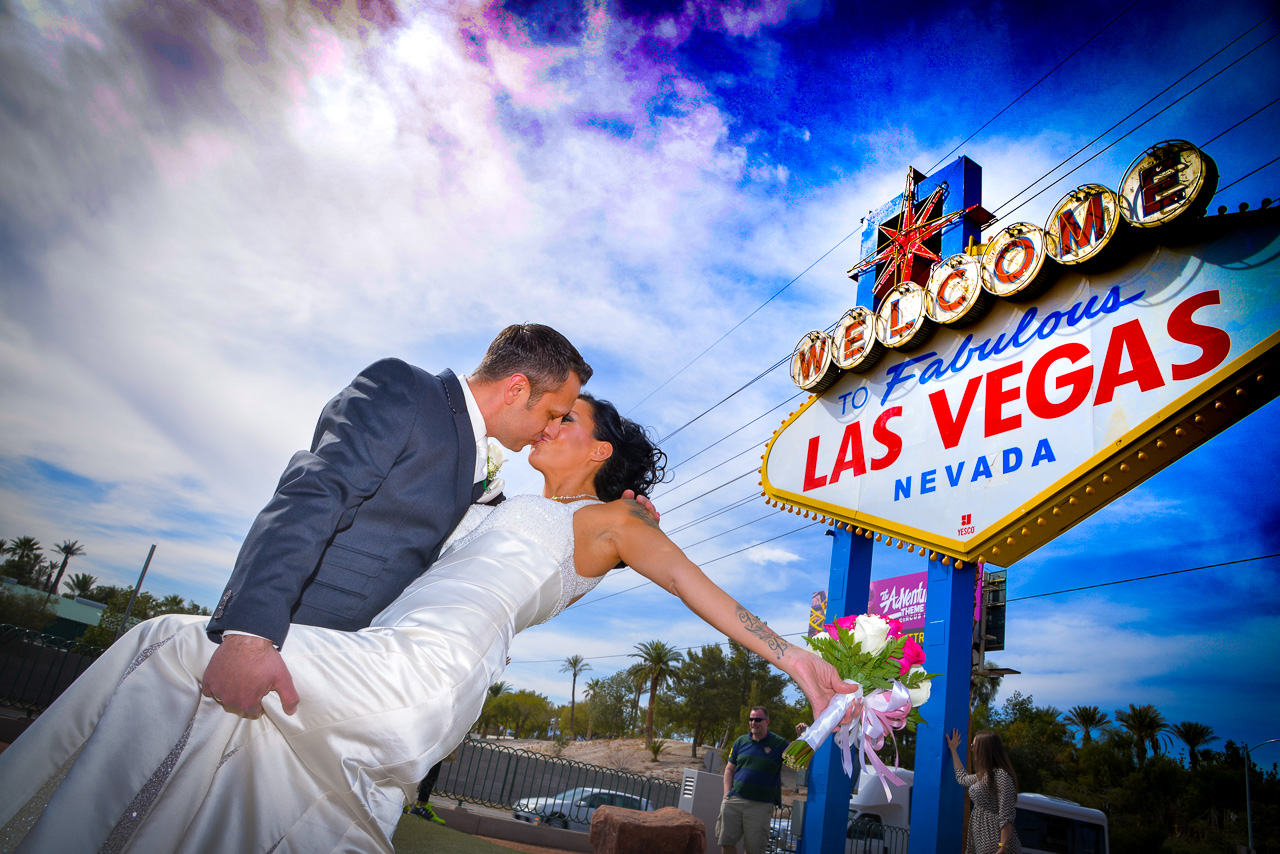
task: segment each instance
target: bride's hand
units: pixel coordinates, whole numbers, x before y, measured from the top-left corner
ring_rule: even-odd
[[[266,694],[274,691],[278,694],[285,714],[292,715],[296,711],[299,699],[290,674],[282,658],[272,643],[264,638],[248,635],[226,635],[212,656],[201,681],[202,694],[212,698],[229,711],[253,718],[259,717],[263,712],[261,701]]]
[[[835,667],[820,657],[810,652],[796,649],[798,656],[792,675],[810,703],[815,720],[824,711],[837,694],[846,694],[854,692],[858,686],[843,681]],[[843,726],[862,713],[862,702],[860,698],[853,702],[841,722]]]

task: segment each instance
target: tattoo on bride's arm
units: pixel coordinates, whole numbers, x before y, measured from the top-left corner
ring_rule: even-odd
[[[634,517],[649,527],[657,530],[661,530],[658,521],[644,507],[633,501],[631,506],[628,508],[628,512]]]
[[[760,619],[740,605],[737,605],[737,615],[739,620],[749,632],[763,640],[770,650],[774,652],[777,658],[781,660],[792,645],[776,634]]]

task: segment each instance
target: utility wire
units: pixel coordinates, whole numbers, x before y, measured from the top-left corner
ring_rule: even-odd
[[[1034,83],[1028,87],[1008,104],[967,137],[927,170],[927,174],[932,174],[935,169],[987,127],[1071,59],[1085,47],[1093,41],[1141,1],[1136,0],[1122,11]]]
[[[1005,599],[1007,603],[1047,597],[1158,578],[1270,559],[1280,557],[1280,552],[1230,561],[1176,570],[1073,588]],[[521,664],[536,664],[559,663],[564,659],[549,660],[519,661],[512,663]],[[686,651],[707,646],[726,646],[728,641],[711,644],[696,644],[679,650]],[[601,660],[609,658],[630,657],[631,653],[591,657],[585,660]],[[793,637],[801,637],[807,634],[807,630],[779,636],[784,638]],[[592,601],[600,601],[606,596]]]
[[[755,467],[732,479],[721,484],[682,503],[671,508],[668,512],[672,512],[715,492],[725,487],[746,477],[759,473],[759,468]]]
[[[1006,603],[1066,594],[1139,581],[1165,577],[1208,569],[1217,568],[1280,557],[1280,553],[1271,554],[1188,568],[1094,584],[1080,587],[1029,595],[1006,599]]]
[[[760,497],[754,493],[740,500],[720,508],[668,532],[668,537],[673,535],[717,516],[738,508],[758,499]]]
[[[703,356],[776,298],[824,259],[857,233],[857,228],[839,241],[805,269],[772,295],[759,306],[691,360],[674,374],[629,409],[627,414],[633,411],[677,377]]]
[[[728,434],[667,469],[669,471],[689,462],[698,456],[745,429],[757,421],[805,394],[805,392],[801,391],[784,400],[763,413],[757,416]]]
[[[808,524],[776,536],[701,563],[700,566],[704,567],[718,561],[811,528],[820,523],[812,522]],[[565,611],[582,607],[590,604],[594,604],[624,593],[630,592],[653,583],[647,580],[642,583],[626,589],[585,601],[581,601],[565,608]]]
[[[1234,124],[1230,127],[1216,135],[1200,146],[1206,148],[1221,137],[1229,133],[1280,101],[1280,96]]]
[[[1280,155],[1248,173],[1235,181],[1219,189],[1215,195],[1229,189],[1244,180],[1280,160]]]
[[[1060,168],[1170,90],[1280,12],[1277,9],[1173,82],[1055,166],[1042,176],[995,209],[996,213],[1051,176]],[[1073,173],[1160,114],[1262,47],[1276,37],[1278,32],[1232,62],[1128,132],[1097,153],[1057,179],[1054,183]],[[1050,188],[1050,184],[991,223],[987,227],[1006,218]]]

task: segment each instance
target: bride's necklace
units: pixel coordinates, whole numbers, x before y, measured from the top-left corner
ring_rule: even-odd
[[[577,495],[565,496],[560,496],[558,495],[552,496],[552,500],[561,501],[570,501],[579,499],[588,498],[599,500],[597,495],[588,493],[582,493]]]

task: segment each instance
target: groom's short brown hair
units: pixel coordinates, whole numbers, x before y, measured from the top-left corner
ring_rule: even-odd
[[[484,357],[472,375],[475,379],[485,382],[496,382],[518,373],[523,374],[529,379],[531,387],[531,402],[547,392],[561,387],[568,379],[570,373],[576,374],[580,383],[586,385],[594,371],[568,339],[552,328],[541,324],[526,323],[509,326],[500,332],[491,343]]]

